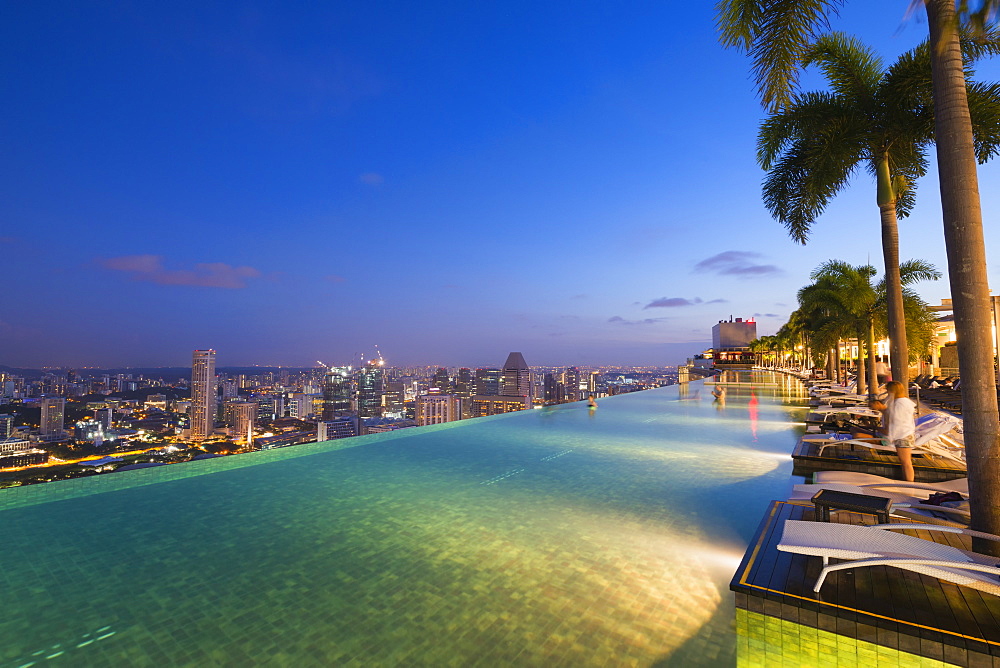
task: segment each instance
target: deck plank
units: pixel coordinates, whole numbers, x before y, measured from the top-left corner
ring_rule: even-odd
[[[955,648],[1000,656],[1000,598],[915,573],[887,567],[863,568],[832,573],[818,596],[811,591],[821,568],[821,559],[777,551],[786,519],[812,519],[812,507],[799,503],[775,501],[771,505],[739,569],[732,580],[731,589],[745,595],[748,609],[776,611],[796,609],[814,611],[809,614],[792,615],[793,621],[829,628],[833,623],[839,633],[866,639],[914,653],[932,657],[940,650],[939,642]],[[968,550],[972,548],[969,537],[939,532],[905,530],[910,534]],[[833,514],[832,521],[868,525],[874,523],[872,516],[841,511]],[[752,604],[754,598],[772,602]]]

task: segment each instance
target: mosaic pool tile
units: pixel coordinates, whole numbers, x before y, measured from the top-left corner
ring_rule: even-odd
[[[760,374],[755,413],[749,409],[750,387],[733,387],[724,408],[674,387],[605,399],[594,413],[578,404],[354,440],[353,447],[330,443],[57,483],[0,492],[0,519],[6,527],[0,583],[5,598],[0,617],[0,666],[90,665],[463,666],[733,666],[737,650],[733,602],[726,585],[768,500],[787,495],[796,429],[787,419],[798,411]]]

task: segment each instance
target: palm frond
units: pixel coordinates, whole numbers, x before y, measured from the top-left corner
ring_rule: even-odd
[[[717,6],[721,43],[746,51],[751,58],[753,74],[762,103],[768,109],[773,111],[786,105],[797,87],[802,54],[815,37],[827,29],[829,16],[837,14],[844,0],[721,0]]]
[[[838,95],[857,104],[867,104],[876,94],[877,88],[882,77],[884,67],[880,58],[859,40],[838,32],[834,32],[820,36],[803,54],[802,67],[817,65],[823,73],[833,91]]]
[[[735,47],[745,51],[749,50],[755,37],[759,30],[760,19],[763,13],[762,0],[719,0],[716,5],[717,17],[717,24],[720,34],[720,42],[726,47]]]
[[[831,124],[835,123],[842,127],[847,125],[852,114],[852,109],[830,93],[824,92],[812,92],[796,97],[792,103],[781,110],[772,114],[762,122],[758,135],[758,162],[764,170],[771,169],[778,155],[796,138],[809,137],[824,133],[830,132]]]
[[[939,280],[942,276],[941,272],[931,263],[924,260],[912,259],[900,263],[900,276],[902,285],[908,286],[920,281],[933,280]]]
[[[858,161],[849,159],[823,161],[820,152],[800,141],[787,151],[767,174],[762,185],[762,196],[765,206],[776,220],[782,223],[796,242],[806,243],[811,226],[822,213],[832,197],[844,187],[852,175]]]
[[[983,164],[1000,152],[1000,83],[990,83],[968,82],[967,87],[968,103],[973,126],[976,155],[978,161]]]

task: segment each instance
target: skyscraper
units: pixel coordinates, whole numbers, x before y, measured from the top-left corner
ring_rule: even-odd
[[[249,401],[234,401],[226,404],[226,410],[231,426],[232,441],[243,442],[251,446],[253,439],[253,433],[258,412],[258,403]]]
[[[337,367],[328,367],[325,374],[322,388],[323,404],[321,419],[328,422],[339,416],[345,415],[351,411],[351,383],[347,368]]]
[[[479,396],[498,396],[500,393],[500,386],[501,370],[493,368],[478,368],[475,373],[475,394]]]
[[[526,397],[530,399],[532,396],[530,371],[521,353],[511,351],[502,369],[500,396]]]
[[[440,394],[449,394],[451,390],[451,383],[447,368],[438,368],[434,375],[433,375],[431,387],[436,388]]]
[[[65,398],[59,397],[49,397],[41,399],[41,410],[40,433],[43,439],[57,439],[64,434],[65,404]]]
[[[470,397],[475,393],[475,389],[472,372],[470,368],[459,368],[456,378],[455,385],[455,394],[462,397]]]
[[[545,404],[554,404],[563,403],[566,398],[565,385],[557,380],[555,375],[549,373],[544,375],[544,400]]]
[[[581,386],[581,374],[579,368],[574,366],[566,369],[564,376],[564,380],[566,396],[566,401],[577,401],[582,398],[580,384]]]
[[[202,441],[210,436],[214,428],[214,423],[217,407],[217,396],[215,372],[215,350],[197,350],[193,352],[191,387],[190,428],[190,437],[192,441]]]
[[[384,389],[384,362],[380,359],[368,360],[359,371],[358,386],[359,395],[358,402],[358,413],[360,417],[381,417]]]

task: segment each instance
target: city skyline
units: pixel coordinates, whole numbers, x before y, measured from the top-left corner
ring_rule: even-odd
[[[499,366],[495,350],[521,350],[530,360],[551,365],[675,365],[709,345],[712,325],[731,316],[757,318],[759,335],[771,334],[785,321],[811,270],[829,258],[882,267],[873,183],[861,173],[818,222],[808,246],[795,245],[761,205],[754,143],[761,112],[744,57],[717,44],[713,5],[588,7],[576,12],[524,3],[456,8],[442,5],[291,8],[281,4],[224,3],[187,8],[141,4],[125,6],[12,6],[0,33],[8,75],[1,83],[3,127],[0,245],[8,275],[18,280],[0,316],[0,363],[18,368],[186,366],[194,349],[216,348],[222,367],[269,363],[300,367],[372,354],[376,344],[395,366]],[[832,27],[860,36],[889,62],[927,36],[920,13],[907,17],[907,3],[847,6]],[[900,224],[900,257],[925,259],[946,271],[935,171],[919,182],[916,212]],[[991,162],[979,169],[985,221],[1000,214],[1000,167]],[[929,303],[949,297],[946,279],[916,287]],[[979,64],[977,80],[1000,81],[1000,60]],[[988,253],[1000,233],[985,224]],[[1000,287],[1000,272],[990,254],[990,279]],[[812,72],[802,82],[806,91],[822,84]]]

